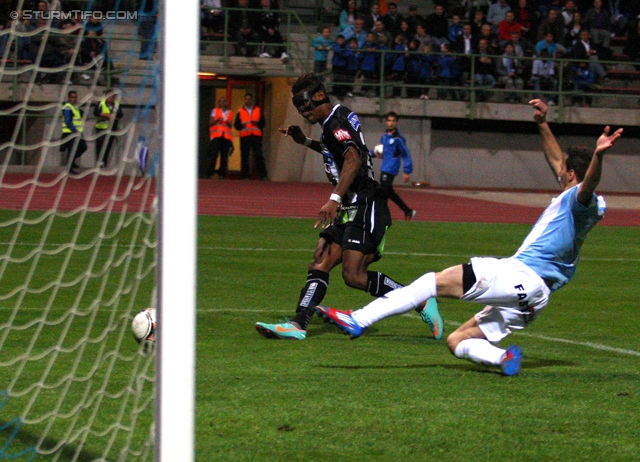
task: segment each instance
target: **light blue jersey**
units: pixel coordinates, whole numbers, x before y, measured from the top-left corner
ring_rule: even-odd
[[[546,208],[541,216],[514,256],[518,260],[524,263],[551,284],[550,290],[554,291],[568,283],[575,273],[579,257],[579,251],[588,233],[604,216],[606,205],[603,197],[594,195],[588,206],[582,205],[577,199],[579,184],[565,191]]]

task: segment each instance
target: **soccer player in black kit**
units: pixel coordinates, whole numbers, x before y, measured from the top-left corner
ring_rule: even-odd
[[[348,286],[366,291],[377,298],[403,285],[382,273],[368,270],[368,266],[381,258],[386,230],[391,224],[391,216],[384,191],[374,177],[369,151],[365,143],[358,116],[348,108],[339,104],[332,105],[321,82],[315,74],[305,74],[298,78],[292,87],[293,103],[300,114],[310,123],[321,123],[323,128],[321,141],[311,140],[305,136],[299,126],[290,126],[279,131],[295,141],[323,155],[327,175],[335,189],[321,209],[314,227],[322,227],[318,244],[308,270],[306,283],[301,291],[295,316],[289,321],[277,324],[255,323],[256,330],[266,338],[302,340],[306,338],[307,328],[316,306],[321,303],[327,291],[330,270],[342,263],[342,277]],[[437,339],[442,336],[442,319],[438,313],[436,299],[432,299],[418,311],[431,328]]]

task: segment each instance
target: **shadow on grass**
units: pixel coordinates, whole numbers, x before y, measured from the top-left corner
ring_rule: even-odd
[[[459,364],[410,364],[388,365],[316,365],[312,367],[327,369],[362,370],[411,369],[418,369],[439,368],[462,371],[485,373],[494,373],[501,374],[499,368],[493,367],[486,367],[464,362]],[[538,360],[530,361],[524,360],[522,366],[522,370],[547,367],[564,366],[575,366],[575,364],[570,362],[559,360]]]

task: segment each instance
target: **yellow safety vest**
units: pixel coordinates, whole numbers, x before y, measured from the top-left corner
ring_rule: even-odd
[[[68,102],[62,107],[63,111],[67,109],[71,110],[73,115],[72,122],[78,132],[82,133],[84,129],[81,112],[80,113],[80,109]],[[63,115],[63,122],[62,133],[66,134],[74,132],[68,127],[64,121],[64,112]]]
[[[118,102],[114,102],[114,110],[112,111],[107,104],[106,99],[103,99],[100,103],[100,113],[106,113],[108,114],[117,113],[118,107]],[[110,120],[107,118],[100,117],[96,123],[95,128],[99,130],[104,130],[109,128]]]

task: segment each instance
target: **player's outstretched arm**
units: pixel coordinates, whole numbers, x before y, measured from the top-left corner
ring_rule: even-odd
[[[534,119],[538,125],[539,131],[542,137],[543,149],[546,159],[556,179],[558,178],[561,171],[563,159],[563,154],[561,149],[546,120],[546,115],[548,111],[548,107],[545,102],[539,99],[532,99],[529,103],[534,109]]]
[[[311,139],[306,137],[303,133],[300,127],[296,125],[289,125],[286,129],[278,128],[278,131],[286,137],[290,137],[298,144],[302,144],[311,149],[317,152],[322,153],[322,146],[320,142]]]
[[[606,151],[614,145],[617,140],[623,133],[623,128],[619,129],[610,135],[610,127],[606,126],[603,133],[597,140],[596,147],[589,166],[578,192],[578,201],[586,206],[591,199],[595,190],[599,183],[601,177],[603,156]]]

